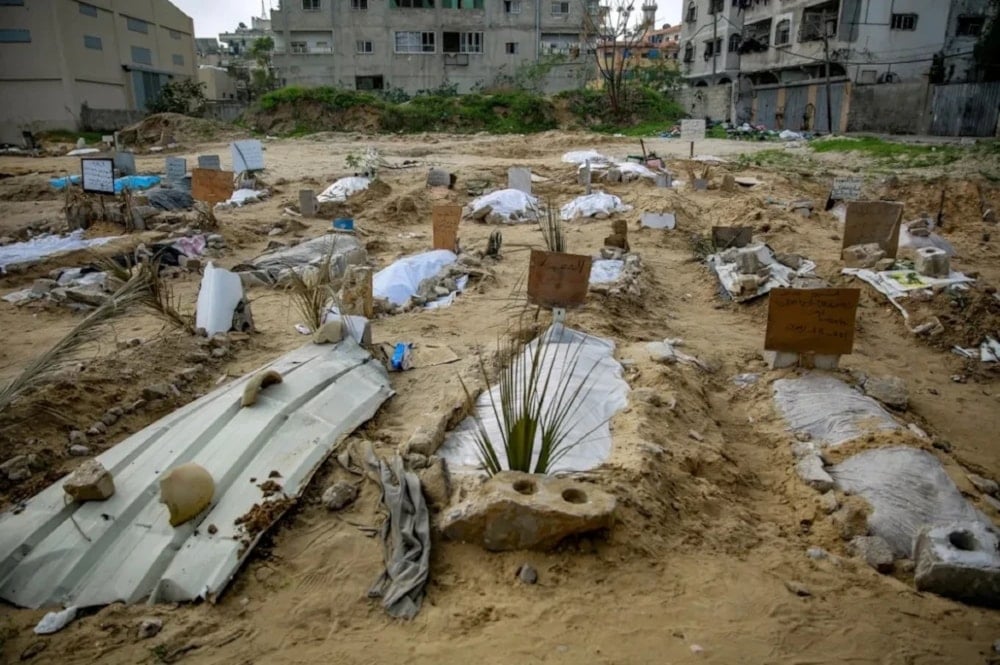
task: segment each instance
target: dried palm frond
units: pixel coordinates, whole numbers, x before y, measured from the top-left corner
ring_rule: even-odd
[[[147,286],[146,291],[139,304],[172,326],[190,333],[194,332],[194,317],[180,313],[180,300],[176,298],[170,285],[162,275],[159,261],[154,258],[148,261],[141,261],[137,257],[130,257],[125,266],[112,258],[98,258],[95,262],[98,267],[108,274],[109,283],[117,287],[135,278]]]
[[[546,474],[557,462],[604,423],[599,424],[578,438],[570,440],[570,431],[592,387],[591,377],[597,366],[597,362],[579,379],[574,379],[584,343],[565,343],[556,339],[561,328],[553,327],[544,333],[526,350],[520,352],[518,340],[511,336],[498,342],[498,358],[510,358],[497,377],[495,386],[491,389],[485,363],[480,356],[479,371],[487,387],[491,410],[500,430],[500,442],[491,438],[481,416],[472,409],[476,423],[475,443],[483,467],[490,477],[503,469],[502,452],[508,469],[530,473]],[[465,383],[460,381],[471,410],[473,398]],[[556,366],[562,367],[556,374]]]
[[[0,389],[0,412],[5,411],[12,403],[26,392],[43,384],[76,359],[79,352],[86,345],[97,340],[103,331],[106,324],[123,315],[148,297],[148,282],[139,276],[129,280],[118,289],[104,302],[79,323],[64,337],[50,349],[36,358],[15,378]]]
[[[561,216],[553,208],[551,200],[546,202],[547,207],[544,218],[537,209],[533,211],[542,233],[547,249],[552,252],[566,252],[566,241],[563,232]]]
[[[322,326],[332,300],[336,301],[336,291],[333,284],[332,267],[334,249],[336,245],[336,237],[332,237],[329,249],[321,262],[317,265],[308,267],[299,272],[290,266],[288,291],[292,299],[293,305],[311,332],[315,332]]]

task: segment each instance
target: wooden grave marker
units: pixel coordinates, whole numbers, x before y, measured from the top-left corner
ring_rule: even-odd
[[[745,247],[752,242],[753,228],[744,226],[733,227],[713,226],[711,239],[713,247],[720,250]]]
[[[458,231],[462,214],[462,207],[457,205],[442,205],[432,207],[432,228],[433,234],[432,245],[435,250],[457,251],[458,245]]]
[[[768,317],[764,348],[770,351],[832,355],[850,354],[853,349],[857,306],[861,289],[843,288],[799,289],[789,288],[776,288],[769,292]]]
[[[197,168],[192,170],[192,195],[194,199],[212,205],[229,200],[233,193],[234,188],[233,184],[234,176],[233,172],[210,169]]]

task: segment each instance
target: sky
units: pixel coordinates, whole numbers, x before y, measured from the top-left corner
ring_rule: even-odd
[[[196,37],[217,37],[218,34],[234,30],[241,21],[249,25],[251,16],[261,16],[261,0],[171,0],[174,4],[194,19]],[[657,25],[668,23],[675,25],[680,21],[683,0],[655,0],[658,6]],[[277,0],[264,0],[265,7],[277,7]],[[643,0],[634,0],[636,5],[641,5]],[[499,2],[499,0],[487,0],[487,2]]]

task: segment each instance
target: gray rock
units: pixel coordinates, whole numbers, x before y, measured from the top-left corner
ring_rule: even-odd
[[[791,445],[791,451],[794,458],[797,460],[819,455],[816,446],[810,442],[797,441]]]
[[[199,367],[192,367],[181,370],[178,374],[178,379],[184,382],[189,382],[194,380],[201,373],[202,369]]]
[[[77,457],[83,457],[91,455],[91,449],[84,445],[72,445],[69,449],[69,455]]]
[[[331,511],[340,510],[355,501],[358,495],[359,491],[357,486],[347,481],[339,481],[328,487],[324,492],[322,496],[322,502],[327,509]]]
[[[608,529],[614,524],[615,498],[597,487],[570,479],[555,478],[510,471],[505,471],[497,474],[475,489],[467,500],[447,511],[441,521],[441,530],[448,539],[482,544],[489,551],[503,551],[523,549],[549,550],[568,536]]]
[[[143,399],[139,399],[129,404],[125,409],[127,413],[133,413],[143,408],[147,404],[147,400]]]
[[[51,291],[58,286],[58,282],[56,280],[43,278],[40,278],[35,280],[31,288],[32,293],[37,294],[45,294]]]
[[[825,549],[818,547],[812,547],[807,550],[807,555],[812,559],[817,560],[821,560],[829,558],[829,553]]]
[[[280,235],[284,233],[284,229],[280,227],[273,227],[268,233],[268,237],[272,237]]]
[[[408,453],[404,458],[408,467],[414,470],[419,470],[427,468],[428,464],[428,458],[424,455],[417,453]]]
[[[83,432],[78,430],[72,430],[69,434],[69,441],[71,445],[86,445],[88,441],[87,435]]]
[[[110,409],[102,415],[101,420],[105,426],[109,427],[115,424],[119,419],[121,415],[121,409]]]
[[[97,459],[91,459],[82,463],[70,476],[63,485],[64,490],[75,502],[102,501],[114,496],[115,488],[111,474]]]
[[[172,386],[167,383],[159,383],[147,387],[143,389],[142,394],[143,399],[150,401],[158,399],[165,399],[170,397],[173,395]]]
[[[28,478],[32,474],[29,465],[29,459],[27,455],[19,455],[9,459],[0,465],[0,474],[4,474],[10,481],[15,482]]]
[[[904,410],[908,407],[908,392],[905,382],[897,377],[869,377],[864,384],[865,393],[893,409]]]
[[[786,580],[784,583],[787,590],[799,597],[808,597],[812,595],[810,590],[805,585],[800,582],[792,580]]]
[[[224,358],[228,355],[229,347],[218,347],[211,350],[211,357],[219,359]]]
[[[528,564],[524,564],[518,568],[517,575],[520,581],[525,584],[530,585],[537,583],[538,577],[537,570]]]
[[[969,521],[924,527],[917,536],[914,551],[915,568],[914,581],[918,590],[927,591],[968,603],[989,606],[1000,606],[1000,543],[996,534],[981,522]]]
[[[197,351],[189,353],[186,357],[187,362],[202,363],[208,362],[210,358],[209,354],[203,351]]]
[[[832,478],[826,471],[823,465],[822,459],[817,455],[802,457],[795,465],[795,471],[802,481],[814,489],[822,493],[826,493],[834,488],[834,482]]]
[[[416,453],[428,456],[433,455],[441,445],[443,438],[443,431],[439,431],[423,426],[418,426],[405,445],[405,451],[408,453]]]
[[[825,513],[830,514],[834,512],[840,507],[840,503],[836,495],[833,491],[828,491],[820,497],[820,503],[821,507]]]
[[[970,482],[980,491],[988,495],[995,495],[1000,491],[1000,487],[997,482],[972,473],[966,475]]]
[[[103,421],[97,421],[88,429],[87,434],[89,436],[99,436],[105,434],[107,431],[107,425],[105,425]]]
[[[418,473],[422,490],[429,507],[435,510],[442,510],[448,506],[450,500],[451,488],[450,476],[444,459],[434,456],[429,461],[427,467]]]
[[[877,536],[861,536],[853,539],[850,544],[850,548],[853,554],[862,559],[870,566],[881,573],[889,573],[893,571],[894,557],[892,550],[887,541]]]
[[[145,618],[140,621],[138,629],[138,635],[139,639],[148,639],[153,637],[161,631],[164,623],[158,618],[152,617],[154,618]]]

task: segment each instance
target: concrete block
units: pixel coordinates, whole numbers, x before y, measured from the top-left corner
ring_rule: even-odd
[[[897,377],[870,377],[863,383],[865,394],[894,409],[901,410],[906,410],[908,406],[908,392],[906,384],[903,380]]]
[[[799,358],[799,354],[794,352],[774,351],[764,351],[763,356],[764,360],[768,365],[770,369],[781,369],[798,366]]]
[[[824,493],[828,492],[834,488],[834,480],[825,470],[822,460],[819,455],[805,455],[796,462],[795,471],[801,480],[808,485],[819,492]]]
[[[862,559],[870,566],[881,573],[891,573],[894,566],[894,556],[890,545],[883,538],[876,536],[860,536],[854,538],[850,544],[852,553]]]
[[[85,462],[73,472],[63,485],[64,491],[76,502],[96,501],[103,501],[114,495],[115,487],[111,473],[97,460],[92,459]]]
[[[954,522],[947,524],[924,527],[917,536],[914,548],[915,572],[915,583],[918,590],[927,591],[972,604],[1000,607],[1000,543],[996,534],[980,522]]]
[[[847,268],[861,268],[866,269],[873,268],[878,262],[886,257],[885,251],[881,249],[877,243],[869,243],[869,244],[846,246],[842,251],[842,258]]]
[[[917,250],[914,259],[915,268],[918,273],[931,277],[942,278],[947,277],[950,273],[950,258],[945,251],[936,247],[924,247]]]
[[[508,171],[508,188],[521,191],[530,196],[532,192],[531,173],[530,168],[522,167],[511,167]]]
[[[314,217],[316,213],[316,198],[313,190],[300,190],[298,194],[299,198],[299,212],[305,217]]]

